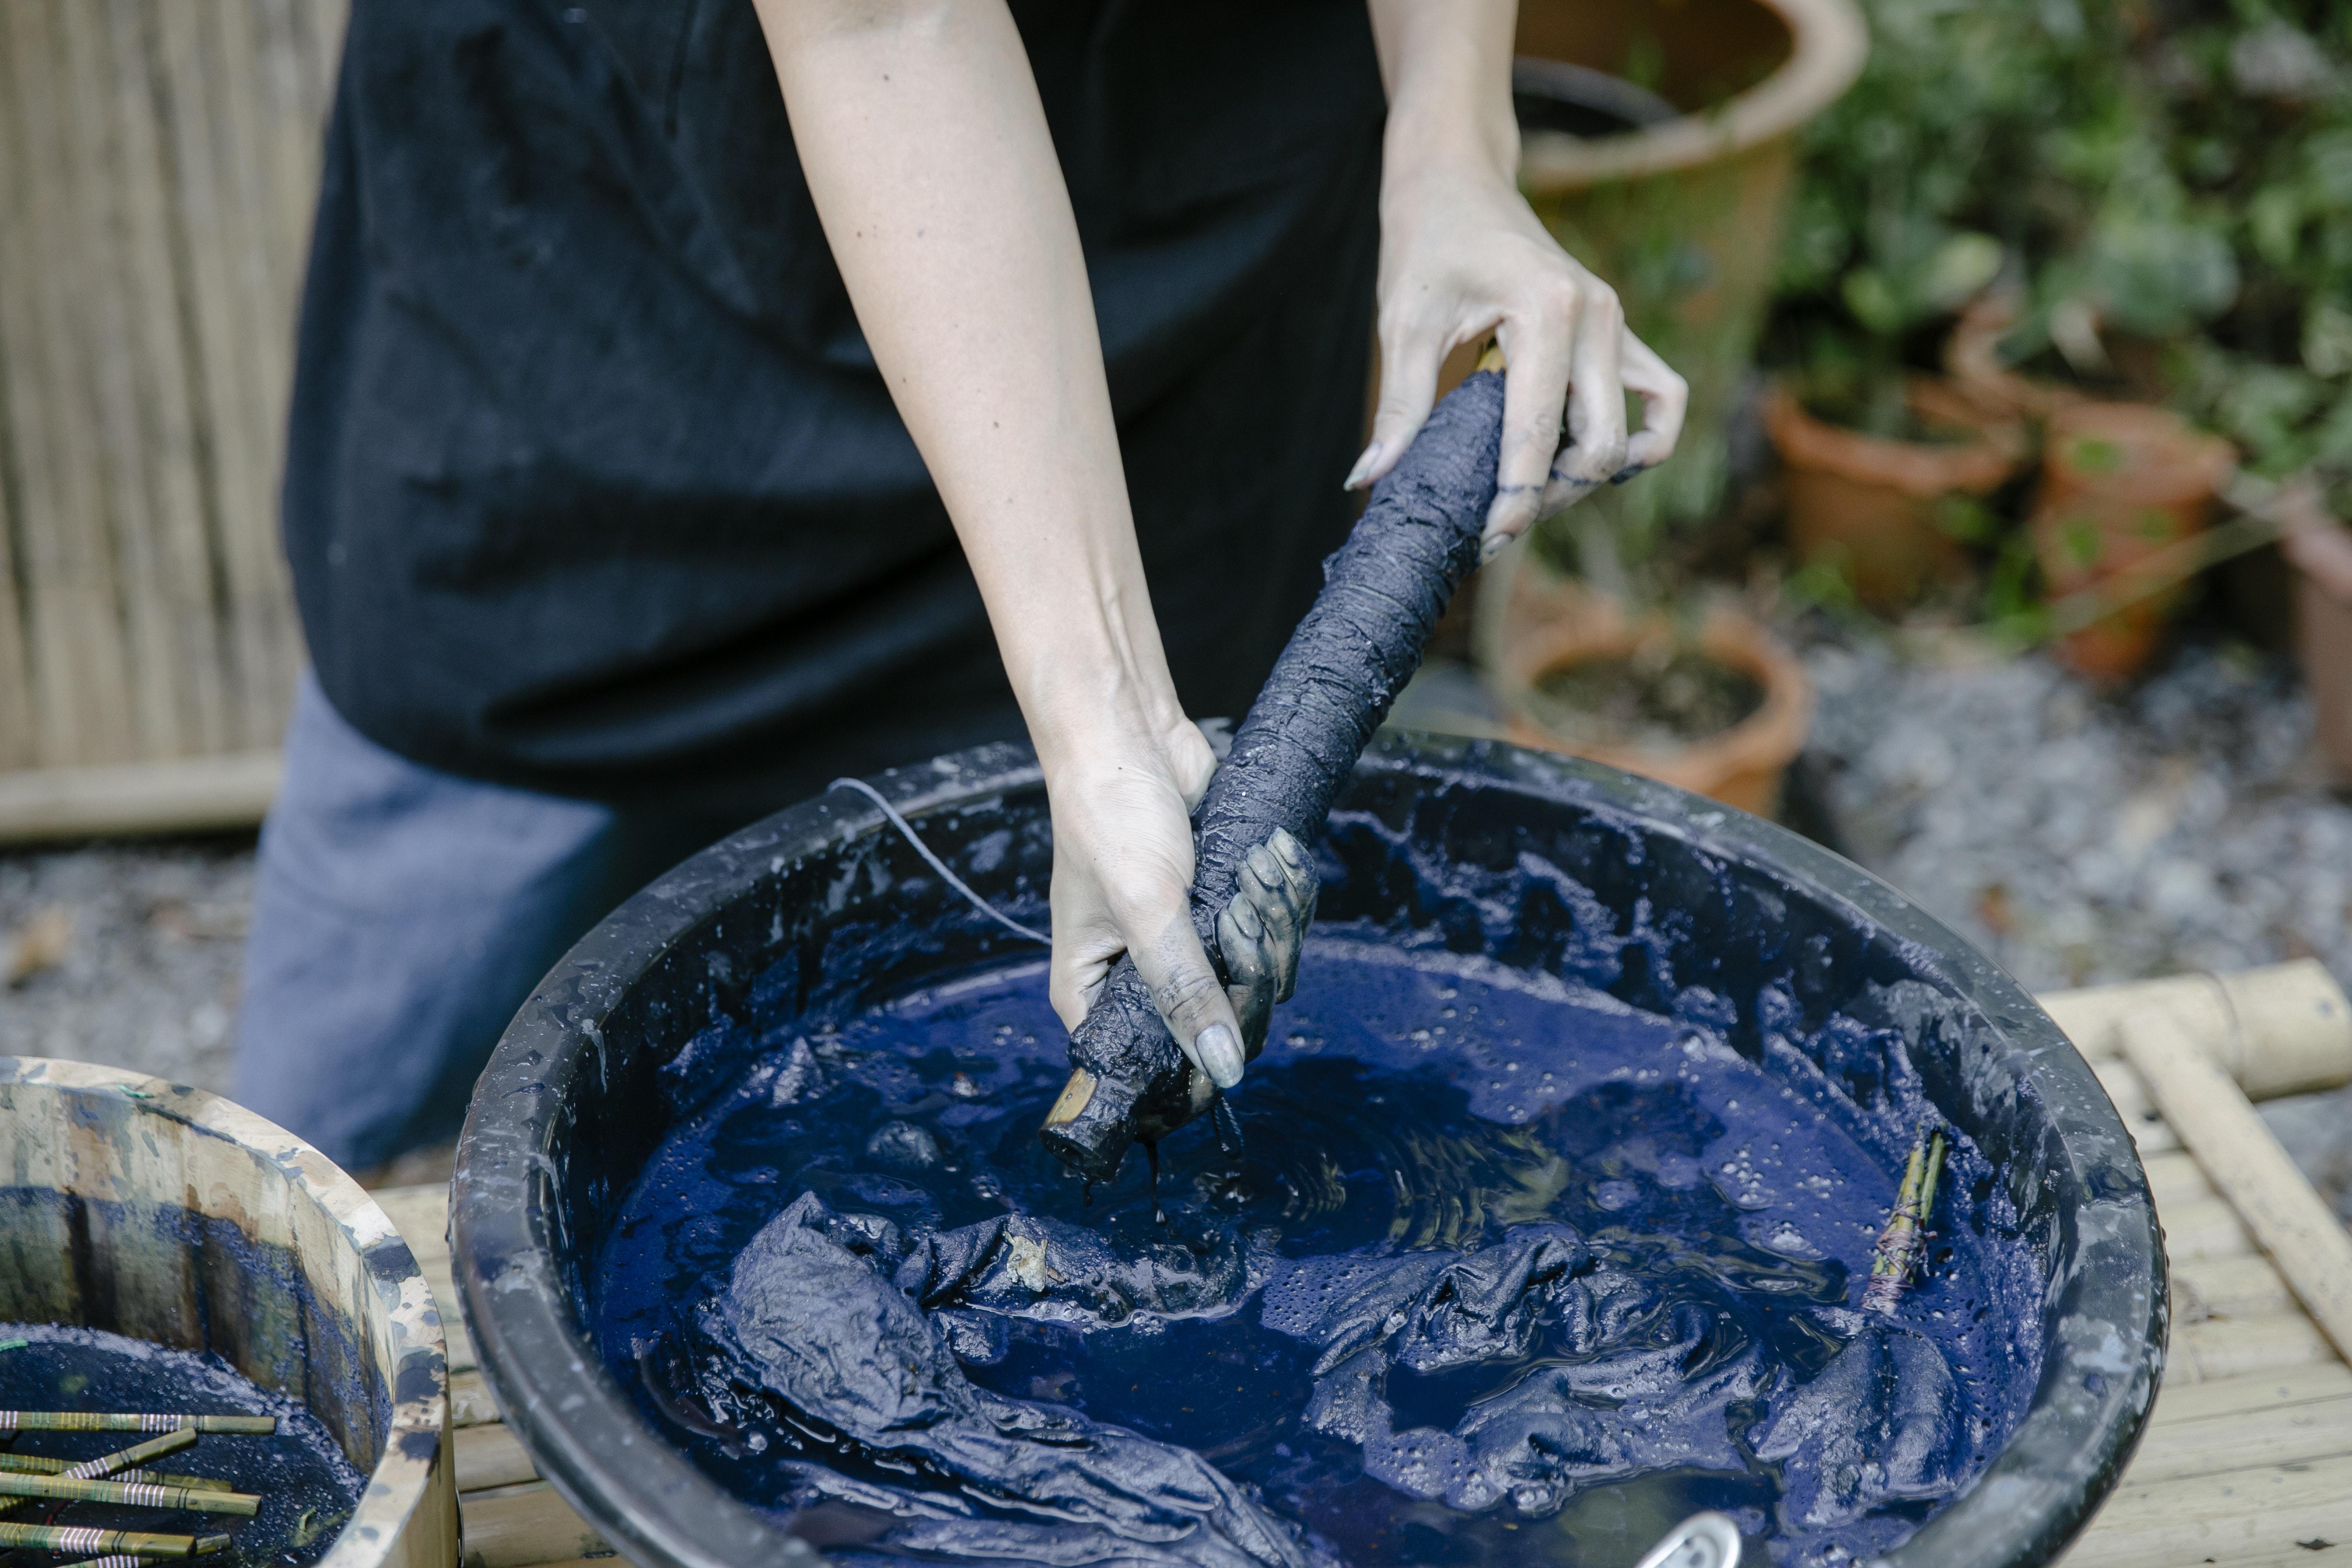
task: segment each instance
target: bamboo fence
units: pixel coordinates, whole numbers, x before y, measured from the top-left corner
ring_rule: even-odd
[[[127,798],[133,822],[170,826],[184,781],[194,780],[201,826],[258,816],[302,651],[277,533],[277,503],[296,310],[344,14],[342,0],[0,0],[0,837],[106,830],[108,815],[89,803]]]

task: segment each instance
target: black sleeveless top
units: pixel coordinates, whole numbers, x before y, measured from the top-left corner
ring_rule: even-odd
[[[1021,731],[976,590],[929,480],[871,362],[802,178],[751,0],[356,0],[352,14],[300,321],[283,523],[316,673],[337,710],[373,740],[428,766],[558,793],[762,808],[857,772]],[[1154,605],[1189,711],[1239,714],[1306,605],[1352,510],[1338,487],[1362,436],[1382,100],[1362,0],[1017,0],[1016,6],[1083,236]]]

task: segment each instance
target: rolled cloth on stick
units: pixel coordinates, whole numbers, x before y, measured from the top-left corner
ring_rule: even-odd
[[[1412,674],[1451,595],[1476,563],[1486,516],[1495,496],[1504,399],[1502,375],[1481,369],[1441,402],[1396,467],[1380,483],[1347,542],[1326,562],[1324,587],[1282,653],[1193,816],[1197,861],[1191,909],[1196,929],[1213,958],[1217,917],[1232,898],[1244,857],[1280,828],[1310,844],[1364,748]],[[1057,1157],[1092,1180],[1108,1180],[1135,1138],[1154,1140],[1210,1108],[1217,1091],[1178,1049],[1131,959],[1122,957],[1072,1038],[1072,1076],[1040,1134]]]

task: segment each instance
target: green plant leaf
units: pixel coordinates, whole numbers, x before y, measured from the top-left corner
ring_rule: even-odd
[[[1984,289],[2000,271],[2004,251],[1999,241],[1982,233],[1964,232],[1951,236],[1937,249],[1927,266],[1917,292],[1921,302],[1931,311],[1953,310]]]

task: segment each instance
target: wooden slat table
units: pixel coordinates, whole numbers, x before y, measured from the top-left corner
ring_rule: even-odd
[[[2166,1380],[2145,1439],[2121,1486],[2064,1561],[2066,1568],[2352,1568],[2352,1368],[2303,1308],[2228,1201],[2155,1108],[2137,1070],[2120,1058],[2084,1046],[2141,1151],[2168,1244],[2175,1316]],[[426,1186],[383,1190],[376,1194],[415,1252],[440,1305],[449,1342],[457,1470],[464,1527],[464,1568],[613,1568],[613,1549],[551,1489],[494,1408],[456,1308],[446,1236],[446,1189]]]

